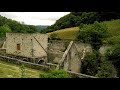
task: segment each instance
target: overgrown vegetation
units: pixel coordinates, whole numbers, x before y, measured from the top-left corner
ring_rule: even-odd
[[[81,73],[89,75],[94,76],[97,74],[97,67],[96,60],[97,58],[95,54],[94,53],[92,54],[88,54],[84,59],[82,62],[81,69]]]
[[[115,68],[116,68],[117,72],[117,76],[120,77],[120,44],[115,44],[117,45],[112,46],[112,48],[107,50],[106,56],[107,60],[111,61]]]
[[[115,71],[113,66],[111,62],[106,60],[102,60],[101,62],[101,56],[99,52],[100,47],[103,45],[103,41],[108,37],[109,37],[109,35],[107,31],[107,25],[106,27],[105,23],[101,23],[95,22],[94,24],[90,25],[83,25],[81,29],[80,27],[80,32],[78,36],[78,38],[81,42],[86,43],[92,44],[91,45],[93,49],[93,54],[89,55],[87,55],[84,59],[82,63],[82,67],[81,69],[82,73],[95,76],[104,78],[115,77],[115,72],[113,71]]]
[[[100,23],[96,21],[97,22],[93,22],[95,23],[90,25],[84,25],[81,29],[80,27],[80,31],[79,34],[77,38],[82,42],[86,43],[90,43],[93,49],[98,50],[103,43],[103,39],[107,37],[108,36],[107,29],[106,25],[104,23]]]
[[[104,60],[101,62],[101,65],[98,69],[96,76],[95,74],[96,77],[105,78],[114,78],[116,75],[116,71],[113,65],[110,61]]]
[[[40,74],[40,76],[38,77],[43,78],[70,78],[70,77],[66,71],[62,70],[53,70],[49,71],[49,72],[44,74]]]

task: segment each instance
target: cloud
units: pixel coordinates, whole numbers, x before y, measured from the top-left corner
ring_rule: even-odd
[[[22,21],[26,23],[26,24],[35,25],[51,25],[55,23],[56,21],[57,20],[61,17],[65,15],[71,13],[69,12],[0,12],[0,15],[4,16],[8,18],[10,18],[17,21],[22,22]]]

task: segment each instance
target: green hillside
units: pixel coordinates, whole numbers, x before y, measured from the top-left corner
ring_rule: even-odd
[[[57,38],[58,37],[61,39],[67,39],[74,40],[75,39],[77,34],[78,34],[79,30],[79,27],[71,27],[73,28],[68,28],[59,30],[49,33],[47,33],[49,37],[51,37],[49,36],[53,33],[56,33],[57,34]]]
[[[20,66],[13,64],[1,61],[0,62],[0,78],[21,78],[21,71]],[[42,71],[33,69],[25,67],[25,73],[28,79],[29,78],[39,78],[39,74],[41,73],[45,73]]]
[[[120,19],[120,15],[119,12],[115,11],[113,12],[71,12],[68,14],[64,16],[59,19],[52,25],[47,27],[45,30],[41,31],[43,33],[48,33],[59,30],[72,27],[78,27],[82,24],[92,24],[96,21],[100,22],[103,21],[109,21],[113,19]]]
[[[39,33],[42,29],[43,30],[45,29],[49,26],[45,25],[36,25],[35,27]]]
[[[69,28],[58,30],[50,33],[46,33],[49,35],[49,38],[52,33],[57,33],[57,36],[62,39],[69,39],[74,40],[76,38],[77,34],[79,31],[79,27],[71,27],[73,28]],[[108,33],[113,36],[109,37],[111,38],[118,37],[116,38],[120,37],[120,19],[116,19],[118,20],[105,21],[100,23],[105,23],[107,25],[108,29]]]

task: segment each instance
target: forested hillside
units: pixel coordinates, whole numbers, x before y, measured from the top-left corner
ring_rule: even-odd
[[[0,37],[5,36],[5,33],[8,32],[12,32],[25,33],[30,33],[37,32],[37,30],[35,26],[33,25],[26,25],[23,23],[21,23],[11,19],[9,19],[0,15]]]
[[[95,20],[96,21],[100,22],[103,21],[108,21],[112,19],[119,19],[120,17],[120,16],[119,12],[71,12],[71,13],[62,17],[58,20],[57,19],[56,23],[48,27],[44,30],[40,31],[43,33],[53,32],[54,31],[66,28],[75,27],[76,27],[80,26],[84,24],[93,24]]]
[[[45,25],[44,26],[42,25],[39,25],[35,26],[38,32],[40,32],[42,30],[47,28],[49,26]]]

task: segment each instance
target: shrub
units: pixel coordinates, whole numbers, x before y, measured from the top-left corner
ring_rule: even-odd
[[[40,78],[69,78],[69,76],[67,72],[63,70],[53,70],[49,72],[44,74],[40,74]]]
[[[92,53],[94,54],[88,54],[84,59],[82,62],[81,69],[81,73],[94,76],[94,74],[95,76],[97,72],[97,68],[96,59],[97,59],[96,54]]]
[[[110,61],[104,60],[103,59],[103,63],[102,61],[100,68],[99,66],[98,73],[97,72],[96,77],[105,78],[114,78],[116,74],[116,71],[114,67]]]
[[[118,45],[114,45],[111,49],[108,49],[106,55],[106,59],[112,61],[113,64],[117,71],[117,76],[120,77],[120,44],[116,44]]]
[[[108,44],[112,45],[119,44],[120,44],[120,34],[119,36],[114,36],[109,38],[108,37],[106,41],[107,43]]]
[[[102,40],[108,36],[107,29],[107,28],[106,24],[102,23],[100,23],[96,21],[96,22],[93,23],[95,24],[87,25],[82,25],[82,29],[81,27],[80,32],[78,36],[77,37],[78,39],[85,43],[90,43],[93,48],[94,49],[98,50],[103,43]]]
[[[58,36],[58,34],[56,33],[51,33],[50,35],[50,39],[53,40],[61,40]]]
[[[25,73],[26,75],[25,71],[26,72],[25,66],[23,64],[20,66],[21,74],[21,78],[25,78],[26,77]]]

